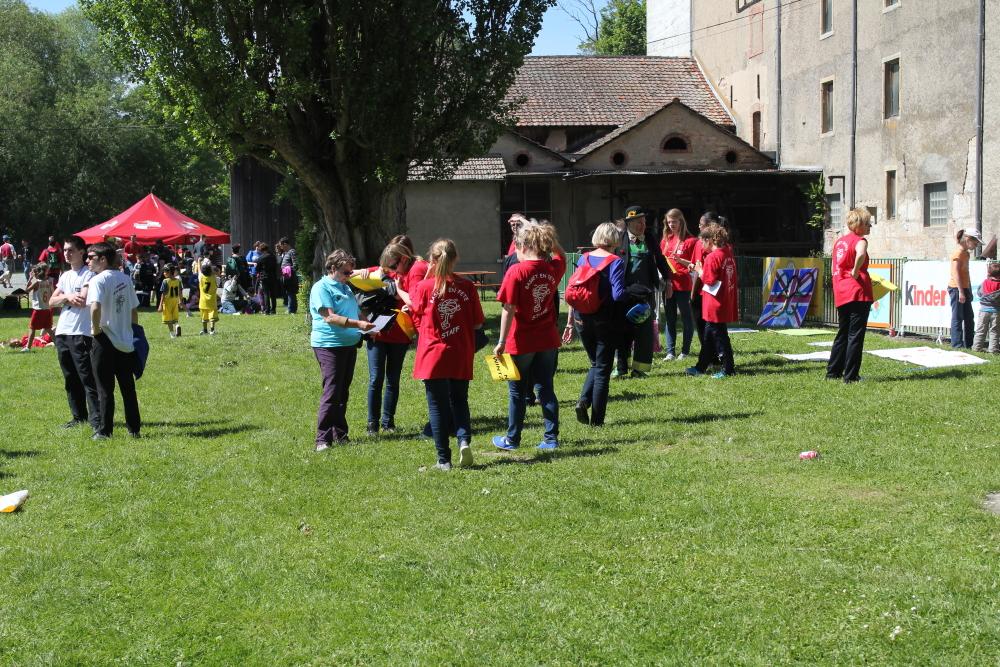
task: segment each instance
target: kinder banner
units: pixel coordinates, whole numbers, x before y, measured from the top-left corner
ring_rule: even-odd
[[[951,309],[948,291],[948,284],[950,277],[950,261],[911,261],[904,264],[903,271],[901,323],[903,327],[933,327],[949,329],[951,325]],[[970,276],[973,294],[973,305],[974,313],[978,318],[979,306],[977,291],[986,276],[986,261],[972,261],[970,265]]]
[[[812,268],[816,270],[815,282],[816,288],[813,292],[812,299],[804,317],[815,318],[822,318],[824,311],[824,305],[825,263],[822,258],[767,257],[763,259],[762,301],[766,304],[771,294],[774,282],[779,269],[799,270]]]

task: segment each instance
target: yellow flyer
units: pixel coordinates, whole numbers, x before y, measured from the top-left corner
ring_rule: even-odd
[[[486,355],[485,360],[493,379],[498,382],[505,381],[515,381],[520,380],[520,374],[510,355],[506,353],[501,355]]]

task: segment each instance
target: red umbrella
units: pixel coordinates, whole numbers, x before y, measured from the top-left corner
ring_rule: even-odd
[[[200,235],[205,235],[207,242],[215,244],[230,243],[230,235],[198,222],[174,209],[153,194],[150,194],[125,211],[103,223],[78,233],[85,242],[92,243],[102,241],[109,237],[115,237],[127,239],[134,235],[138,243],[148,245],[160,240],[169,243],[191,244],[199,240]]]

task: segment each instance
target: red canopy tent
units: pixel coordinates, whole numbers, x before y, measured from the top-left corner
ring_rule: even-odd
[[[191,244],[197,242],[201,235],[205,235],[207,243],[222,244],[231,242],[229,234],[200,223],[174,209],[153,194],[150,194],[131,207],[106,222],[77,233],[86,243],[95,243],[110,237],[128,239],[134,235],[138,244],[149,245],[159,240],[174,244]]]

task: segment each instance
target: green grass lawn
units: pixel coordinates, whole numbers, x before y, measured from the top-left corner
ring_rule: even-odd
[[[141,315],[153,346],[145,377],[137,384],[145,428],[142,441],[127,440],[120,420],[113,440],[94,444],[88,430],[61,431],[69,412],[53,350],[0,354],[0,492],[29,488],[32,495],[21,512],[0,516],[0,664],[298,665],[355,664],[1000,664],[1000,518],[982,511],[983,495],[1000,487],[997,397],[1000,363],[915,373],[904,364],[865,355],[862,384],[825,382],[822,364],[785,362],[772,353],[814,351],[808,340],[769,333],[733,335],[739,376],[722,381],[684,376],[685,362],[657,363],[649,379],[614,382],[605,429],[578,425],[572,411],[587,365],[579,343],[564,348],[556,383],[562,411],[561,448],[545,455],[528,446],[513,455],[494,452],[488,441],[506,426],[506,386],[492,383],[480,361],[471,391],[476,468],[445,473],[420,470],[435,461],[433,444],[414,437],[427,417],[422,385],[406,379],[394,436],[364,436],[367,370],[361,354],[350,406],[353,443],[321,454],[312,452],[320,376],[299,317],[225,317],[215,338],[198,338],[192,318],[180,340],[169,340],[155,313]],[[28,318],[0,318],[0,337],[22,334]],[[524,443],[541,440],[541,413],[531,408]],[[820,450],[817,461],[799,462],[799,451]],[[872,333],[868,348],[895,345]]]

